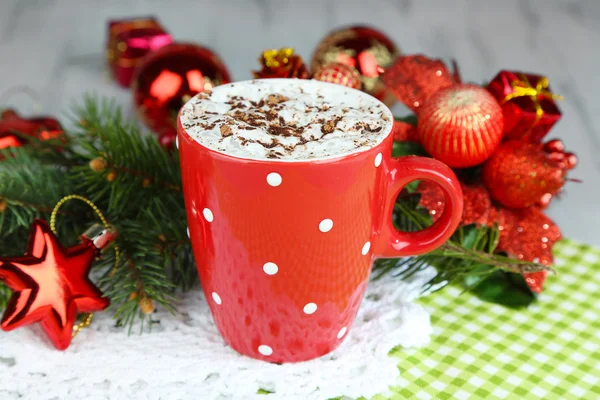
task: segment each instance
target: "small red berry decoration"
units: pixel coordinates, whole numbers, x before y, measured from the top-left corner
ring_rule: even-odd
[[[360,75],[354,67],[339,63],[331,63],[320,68],[314,73],[313,78],[317,80],[341,85],[356,89],[361,89],[361,80]]]
[[[459,84],[436,91],[426,102],[419,114],[418,128],[421,142],[426,151],[434,157],[454,168],[462,168],[475,166],[483,162],[491,156],[498,147],[501,141],[503,133],[503,117],[501,108],[496,99],[485,89],[471,84]]]
[[[565,153],[563,143],[549,142],[544,146],[514,140],[502,143],[496,152],[485,164],[482,170],[482,180],[494,200],[507,207],[516,208],[528,207],[537,204],[546,205],[553,196],[560,191],[565,182],[566,172],[577,164],[576,156],[571,153]]]
[[[177,135],[177,133],[175,129],[166,129],[158,138],[159,144],[164,148],[170,150],[174,148]]]

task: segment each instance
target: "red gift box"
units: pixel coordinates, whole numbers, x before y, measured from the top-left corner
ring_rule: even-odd
[[[561,117],[561,113],[554,101],[561,97],[552,93],[549,87],[548,79],[543,76],[510,71],[502,71],[488,84],[487,88],[498,101],[503,109],[505,131],[504,140],[514,139],[527,141],[535,143],[539,143],[552,127]]]
[[[135,70],[141,63],[144,57],[149,53],[165,45],[172,43],[172,38],[154,18],[135,18],[137,19],[114,20],[109,22],[106,55],[108,63],[117,82],[125,87],[129,87],[133,77]]]

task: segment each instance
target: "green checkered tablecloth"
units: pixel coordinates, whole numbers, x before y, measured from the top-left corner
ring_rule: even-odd
[[[564,239],[555,246],[555,266],[558,274],[547,279],[544,291],[536,302],[526,310],[513,310],[482,301],[470,294],[461,294],[458,288],[451,287],[420,300],[432,315],[434,330],[431,344],[421,349],[398,350],[393,354],[400,359],[400,376],[398,386],[392,389],[394,399],[600,399],[600,250]]]

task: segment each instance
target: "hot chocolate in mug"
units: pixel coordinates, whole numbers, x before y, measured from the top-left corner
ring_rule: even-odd
[[[425,253],[443,244],[455,230],[461,217],[463,202],[458,180],[447,166],[433,159],[412,156],[391,158],[393,115],[384,104],[362,92],[342,86],[317,81],[289,79],[268,79],[233,83],[217,87],[190,100],[179,113],[177,137],[189,231],[201,284],[217,327],[226,342],[241,354],[271,362],[294,362],[312,359],[331,352],[348,336],[367,286],[373,261],[377,258],[409,256]],[[417,232],[406,233],[395,230],[391,218],[395,201],[401,189],[413,180],[430,180],[439,185],[445,194],[446,204],[443,214],[433,226]]]

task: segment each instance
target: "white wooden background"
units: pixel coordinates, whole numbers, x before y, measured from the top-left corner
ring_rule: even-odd
[[[571,176],[584,180],[581,184],[569,183],[561,201],[555,202],[549,213],[562,228],[565,236],[600,246],[600,75],[597,70],[600,59],[600,2],[596,0],[466,0],[460,1],[438,0],[281,0],[222,0],[216,1],[194,0],[0,0],[0,95],[16,85],[27,85],[42,97],[42,112],[63,116],[85,91],[115,97],[130,111],[131,94],[108,79],[103,57],[108,18],[156,15],[177,40],[198,42],[214,49],[223,57],[235,79],[250,78],[249,70],[257,67],[257,57],[264,48],[291,46],[307,59],[322,36],[333,28],[352,23],[365,23],[377,26],[391,36],[405,53],[421,52],[431,56],[458,59],[464,80],[482,82],[492,78],[500,68],[544,73],[550,78],[552,89],[566,98],[560,104],[564,117],[549,136],[560,136],[570,149],[579,155],[580,165]],[[0,106],[14,105],[29,113],[31,106],[25,96],[13,96]]]

